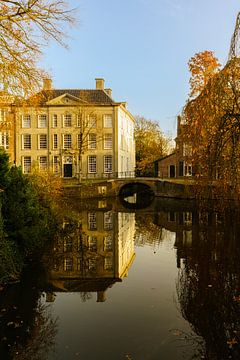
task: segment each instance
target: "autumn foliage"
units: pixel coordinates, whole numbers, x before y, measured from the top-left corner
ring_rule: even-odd
[[[239,192],[240,186],[240,159],[239,155],[240,149],[240,105],[239,101],[240,89],[240,59],[234,58],[226,64],[224,68],[209,79],[208,82],[198,97],[188,102],[184,109],[183,116],[187,125],[186,137],[193,147],[192,151],[193,155],[192,161],[198,169],[198,174],[202,179],[205,178],[209,181],[213,181],[220,186],[221,190],[226,189],[232,193]]]
[[[158,123],[140,116],[136,116],[135,131],[136,157],[136,175],[149,176],[154,176],[154,161],[162,156],[168,154],[170,147],[170,141],[161,131]]]
[[[195,54],[189,61],[188,64],[189,70],[191,74],[190,81],[189,80],[190,86],[190,98],[193,98],[200,94],[200,93],[205,87],[210,79],[219,71],[220,65],[217,58],[214,55],[212,51],[204,51]]]

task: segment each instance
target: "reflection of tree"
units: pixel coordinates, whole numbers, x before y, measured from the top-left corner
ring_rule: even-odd
[[[240,258],[239,230],[238,226],[232,222],[227,222],[224,227],[220,231],[216,228],[210,227],[201,228],[195,227],[193,240],[190,246],[183,243],[178,243],[178,251],[184,260],[184,264],[180,270],[177,285],[177,292],[182,314],[185,319],[190,322],[195,333],[203,338],[205,343],[204,358],[214,360],[239,359],[240,355],[240,299],[239,295],[240,291],[240,269],[239,256]]]
[[[0,358],[6,360],[14,359],[27,360],[43,360],[47,358],[53,344],[57,329],[56,319],[53,319],[47,307],[43,305],[40,299],[41,293],[40,289],[45,280],[45,276],[42,269],[38,269],[38,265],[29,267],[25,272],[20,283],[6,288],[1,292],[0,305]]]
[[[34,325],[34,327],[31,331],[31,335],[25,344],[21,344],[14,346],[12,350],[12,354],[13,360],[17,359],[22,360],[30,359],[33,360],[41,360],[48,359],[48,355],[52,348],[54,344],[54,339],[57,331],[57,327],[56,320],[53,320],[50,313],[45,305],[39,303],[37,307]]]
[[[135,220],[136,218],[136,228],[137,230],[135,238],[135,244],[139,245],[143,244],[148,243],[152,245],[157,245],[161,242],[164,237],[163,235],[164,229],[154,224],[154,215],[152,214],[140,214],[136,213]]]

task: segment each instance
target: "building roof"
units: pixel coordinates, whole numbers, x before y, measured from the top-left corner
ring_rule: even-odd
[[[166,159],[174,155],[176,155],[176,152],[174,152],[166,156],[162,157],[159,158],[154,161],[154,162],[158,162]]]
[[[79,99],[79,102],[83,104],[102,105],[115,105],[119,104],[112,99],[107,93],[106,91],[98,89],[53,89],[51,90],[43,90],[28,99],[27,103],[37,102],[37,105],[43,106],[49,101],[53,99],[61,96],[65,94],[68,94],[75,97]]]

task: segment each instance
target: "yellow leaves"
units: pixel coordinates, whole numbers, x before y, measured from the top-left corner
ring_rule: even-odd
[[[232,339],[227,341],[227,343],[229,347],[230,348],[231,348],[235,345],[238,344],[238,340],[237,342],[236,338],[234,338]]]

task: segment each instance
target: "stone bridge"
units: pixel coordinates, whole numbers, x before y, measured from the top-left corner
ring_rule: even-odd
[[[66,183],[64,187],[66,195],[73,196],[79,196],[83,198],[98,197],[114,197],[118,196],[125,197],[131,196],[135,194],[142,196],[149,195],[154,196],[174,198],[194,198],[194,192],[191,184],[186,185],[166,180],[156,178],[138,177],[132,178],[121,178],[93,181],[85,182],[81,184],[73,183]]]

